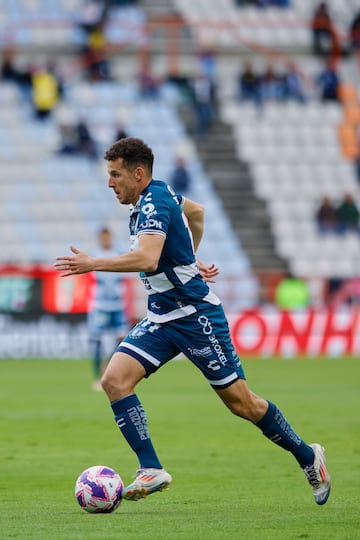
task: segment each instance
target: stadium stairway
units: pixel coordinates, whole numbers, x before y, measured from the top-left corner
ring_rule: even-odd
[[[198,140],[197,145],[198,153],[201,159],[218,195],[222,201],[224,208],[231,220],[234,230],[238,236],[244,249],[249,257],[253,268],[260,271],[267,269],[283,271],[287,269],[286,262],[277,255],[271,233],[270,220],[264,201],[260,200],[255,194],[253,188],[254,182],[251,176],[251,172],[247,162],[238,158],[233,133],[230,126],[218,120],[214,123],[207,136],[203,139]]]

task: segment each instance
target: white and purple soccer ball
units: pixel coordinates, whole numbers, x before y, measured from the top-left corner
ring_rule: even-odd
[[[80,506],[86,511],[90,513],[109,513],[114,511],[120,504],[122,500],[122,493],[124,486],[123,482],[120,476],[116,471],[109,467],[100,465],[90,467],[82,472],[76,481],[75,488],[75,496]]]

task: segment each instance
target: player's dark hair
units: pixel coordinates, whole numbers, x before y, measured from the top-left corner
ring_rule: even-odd
[[[124,166],[130,170],[134,170],[137,166],[142,166],[152,173],[154,158],[153,152],[149,146],[145,144],[143,140],[133,137],[126,137],[115,142],[104,154],[104,159],[108,161],[114,161],[122,157]]]

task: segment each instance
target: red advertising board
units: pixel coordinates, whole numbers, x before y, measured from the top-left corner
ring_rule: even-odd
[[[232,339],[237,350],[241,356],[265,357],[326,356],[336,357],[345,356],[360,357],[360,305],[349,307],[311,309],[295,312],[280,311],[274,307],[260,308],[228,315]],[[91,273],[63,279],[52,267],[35,266],[20,266],[0,265],[0,313],[12,318],[12,323],[5,331],[10,345],[12,341],[8,328],[16,331],[16,320],[34,320],[45,315],[50,315],[57,318],[85,316],[91,300],[93,279]],[[134,285],[135,276],[127,279],[127,310],[131,320],[136,320]],[[29,325],[29,331],[34,332],[36,328]],[[24,339],[24,328],[20,331]]]
[[[344,355],[360,357],[360,307],[353,308],[308,310],[293,312],[280,311],[274,308],[249,310],[238,315],[230,317],[230,325],[233,342],[240,355],[268,357],[277,356],[340,356]]]
[[[76,314],[87,313],[92,300],[94,278],[92,273],[74,276],[70,278],[61,278],[60,273],[50,266],[38,265],[21,266],[17,265],[0,265],[0,312],[7,313],[29,313]],[[126,308],[131,319],[133,307],[133,293],[132,280],[124,276],[126,296],[125,300]]]

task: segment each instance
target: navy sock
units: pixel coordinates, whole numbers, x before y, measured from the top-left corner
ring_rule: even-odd
[[[136,454],[138,458],[141,468],[162,468],[151,441],[149,433],[146,414],[137,396],[134,394],[121,399],[111,402],[111,406],[114,413],[115,419],[118,426],[129,445]]]
[[[261,429],[263,434],[273,442],[288,451],[292,453],[302,468],[313,463],[314,457],[314,453],[311,447],[302,440],[293,429],[276,405],[268,401],[269,406],[267,411],[261,420],[255,425]]]

